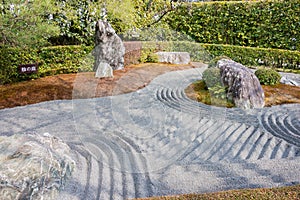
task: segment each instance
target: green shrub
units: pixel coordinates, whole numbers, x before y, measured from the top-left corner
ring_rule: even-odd
[[[205,104],[219,106],[226,107],[230,108],[235,106],[232,100],[229,99],[228,100],[226,96],[227,88],[220,85],[215,86],[211,88],[207,89],[205,82],[202,80],[201,80],[193,83],[193,88],[196,93],[196,95],[197,101],[201,102]]]
[[[175,11],[171,12],[165,19],[174,30],[181,32],[192,37],[196,42],[214,44],[227,44],[241,46],[245,46],[269,48],[287,49],[292,50],[300,50],[300,36],[299,32],[300,28],[299,20],[300,12],[300,0],[290,0],[286,1],[278,0],[270,1],[248,1],[226,2],[212,2],[190,3],[184,4]]]
[[[213,97],[217,99],[219,99],[226,100],[227,98],[227,94],[226,96],[227,90],[227,88],[221,85],[216,85],[212,87],[210,87],[208,88],[211,95]]]
[[[88,71],[90,71],[91,70],[93,66],[89,66],[92,67],[87,69],[87,67],[88,66],[82,66],[83,62],[83,60],[87,58],[92,51],[92,47],[88,46],[73,46],[69,45],[71,46],[58,46],[42,48],[39,52],[39,56],[43,63],[42,67],[41,68],[41,76],[50,75],[52,75],[64,73],[75,73],[79,71],[84,71],[79,69],[86,69]]]
[[[274,70],[272,69],[258,69],[255,73],[255,74],[259,80],[261,84],[266,85],[274,85],[279,83],[281,78],[280,74]]]
[[[221,86],[222,85],[221,82],[221,76],[220,69],[215,67],[211,68],[206,69],[204,72],[203,71],[202,77],[208,89],[209,88],[217,86]]]
[[[159,55],[155,54],[155,49],[142,49],[140,57],[139,62],[144,63],[150,62],[155,63],[159,62],[158,61],[158,56]]]
[[[158,62],[158,57],[156,57],[157,59],[155,60],[155,53],[158,49],[158,47],[157,43],[153,42],[143,42],[142,45],[142,47],[139,60],[140,63],[153,62]]]
[[[215,67],[217,66],[217,62],[222,59],[232,59],[226,56],[218,56],[214,58],[209,62],[208,67],[208,68]]]

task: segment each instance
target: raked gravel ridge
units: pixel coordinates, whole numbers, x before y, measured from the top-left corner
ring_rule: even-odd
[[[190,83],[200,78],[205,67],[186,70],[166,73],[155,78],[147,87],[132,93],[109,97],[90,99],[53,101],[20,107],[0,110],[0,135],[6,135],[30,133],[42,134],[46,132],[60,138],[68,144],[74,152],[74,158],[76,162],[76,169],[72,178],[61,193],[58,199],[125,199],[130,198],[181,194],[188,193],[200,193],[242,188],[273,187],[300,184],[300,104],[283,105],[260,109],[246,110],[235,108],[230,109],[204,105],[186,97],[184,90]],[[126,82],[126,77],[119,79],[118,85]],[[90,93],[95,91],[95,85],[90,85]]]

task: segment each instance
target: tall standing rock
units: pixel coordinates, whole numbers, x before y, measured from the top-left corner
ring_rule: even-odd
[[[115,31],[108,22],[103,20],[99,20],[96,24],[95,43],[95,49],[94,54],[95,58],[94,71],[96,71],[96,77],[109,77],[113,76],[112,70],[124,69],[124,60],[125,48],[123,43],[119,36],[115,32]]]
[[[256,108],[262,108],[264,105],[264,93],[262,88],[258,79],[252,71],[241,64],[237,63],[232,60],[226,59],[222,59],[217,62],[217,67],[220,68],[221,74],[221,80],[225,87],[228,87],[227,96],[230,99],[232,99],[237,107],[245,109]]]

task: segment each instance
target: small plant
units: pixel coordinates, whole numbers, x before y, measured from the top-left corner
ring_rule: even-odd
[[[234,107],[234,102],[233,104],[232,99],[228,99],[227,94],[227,92],[228,88],[223,85],[221,80],[221,76],[220,69],[215,67],[214,67],[206,69],[203,73],[203,81],[202,86],[204,83],[204,88],[207,92],[200,90],[197,91],[195,87],[195,89],[198,93],[198,100],[204,103],[211,105],[223,106],[228,107]],[[200,93],[204,93],[201,96]]]
[[[212,87],[207,89],[207,87],[204,81],[202,79],[201,81],[197,81],[193,83],[193,88],[196,93],[196,97],[197,101],[201,102],[208,105],[213,105],[217,106],[226,107],[230,108],[235,106],[232,100],[228,99],[226,96],[226,92],[227,88],[223,86],[220,85]]]
[[[220,70],[221,69],[213,67],[215,68],[209,68],[204,71],[202,76],[205,83],[207,87],[208,88],[213,87],[219,85],[221,85],[221,75]]]
[[[143,49],[141,52],[140,59],[138,60],[142,63],[150,62],[153,63],[157,63],[158,61],[158,55],[156,54],[155,53],[154,49]]]
[[[255,74],[259,80],[261,84],[266,85],[275,85],[279,83],[281,78],[280,74],[276,71],[272,69],[258,69],[255,73]]]
[[[209,62],[208,67],[209,68],[216,67],[218,61],[222,59],[232,59],[226,56],[218,56],[214,58]]]
[[[217,86],[211,87],[210,86],[209,91],[212,97],[213,96],[215,98],[225,100],[227,99],[226,92],[227,94],[227,88],[223,86],[219,85],[215,85]]]

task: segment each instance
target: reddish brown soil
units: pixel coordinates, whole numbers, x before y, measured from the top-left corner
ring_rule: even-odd
[[[265,94],[265,102],[266,106],[270,106],[283,104],[294,103],[300,103],[300,87],[293,86],[282,84],[277,84],[279,85],[271,86],[266,86],[264,85],[262,86]]]
[[[156,64],[142,64],[140,65],[132,65],[127,67],[123,70],[115,71],[113,78],[95,78],[92,72],[73,74],[65,74],[46,77],[39,79],[6,85],[0,85],[0,109],[37,103],[45,101],[78,98],[87,98],[100,97],[120,94],[135,91],[146,86],[151,80],[157,76],[166,72],[191,68],[194,66],[180,65]]]

